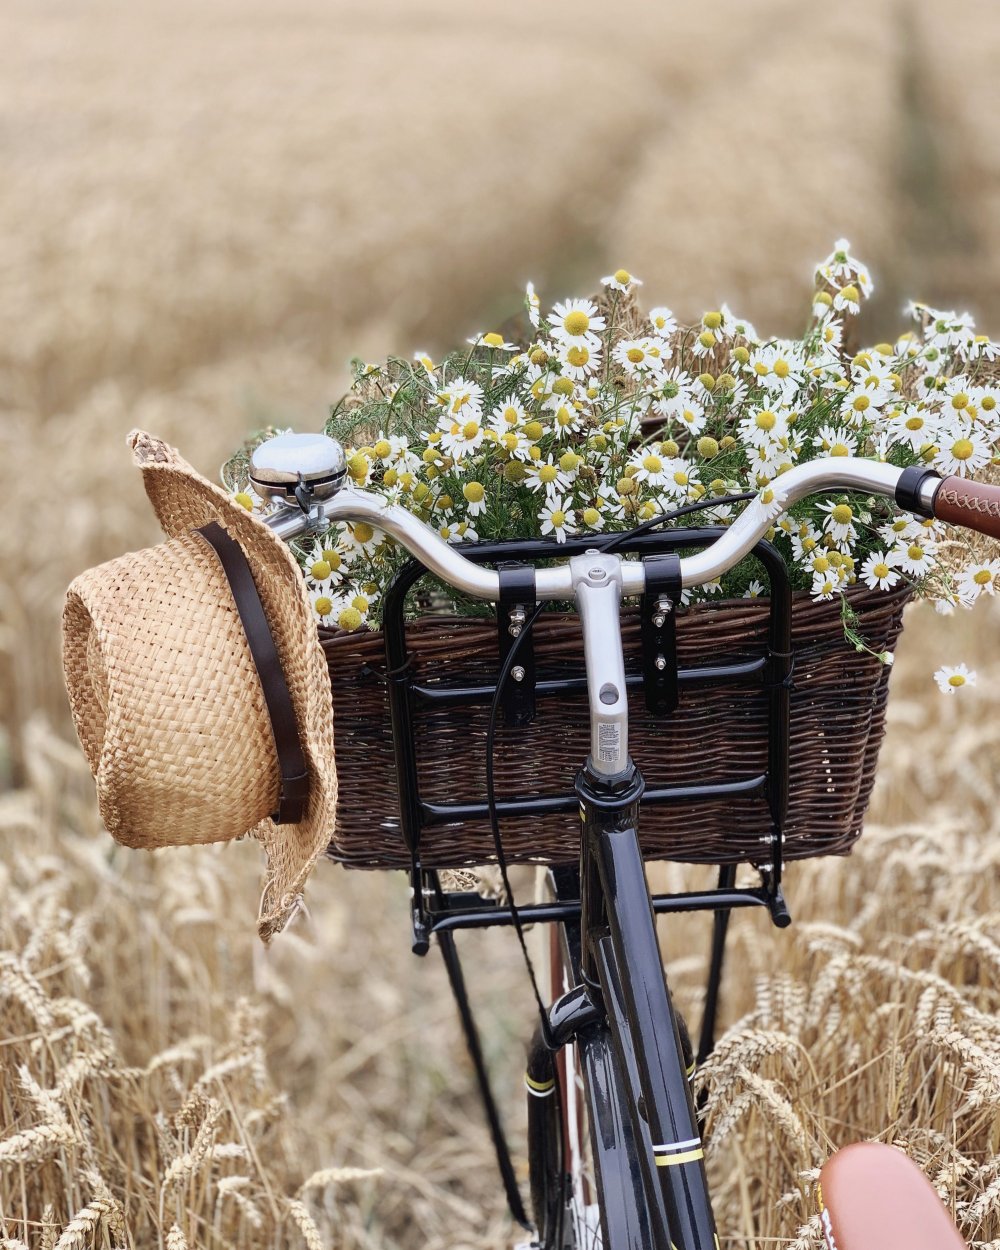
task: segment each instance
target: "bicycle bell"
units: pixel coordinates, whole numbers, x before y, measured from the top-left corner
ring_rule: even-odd
[[[269,439],[257,447],[251,455],[249,480],[259,495],[309,512],[314,505],[333,496],[344,486],[346,475],[346,459],[340,443],[325,434],[286,432]]]

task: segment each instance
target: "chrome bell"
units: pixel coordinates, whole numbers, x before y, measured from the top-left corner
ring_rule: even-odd
[[[288,432],[276,436],[259,445],[252,453],[250,463],[250,482],[259,495],[308,510],[311,503],[328,499],[340,490],[346,479],[346,459],[340,443],[325,434]]]

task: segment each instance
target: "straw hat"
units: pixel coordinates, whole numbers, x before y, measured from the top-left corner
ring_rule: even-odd
[[[298,905],[308,873],[329,842],[333,829],[336,795],[330,682],[301,571],[289,549],[269,528],[199,474],[170,446],[138,430],[128,436],[148,495],[169,541],[120,557],[82,574],[70,585],[63,615],[64,670],[74,724],[96,780],[102,818],[117,842],[143,848],[226,841],[250,832],[264,844],[268,863],[257,928],[264,941],[280,930]],[[243,581],[239,607],[223,563],[227,558],[253,575]]]

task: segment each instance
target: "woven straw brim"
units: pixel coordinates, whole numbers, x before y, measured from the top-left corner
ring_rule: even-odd
[[[226,578],[212,548],[190,532],[148,550],[128,554],[80,575],[69,588],[64,615],[64,664],[73,678],[69,683],[70,701],[78,733],[96,780],[102,818],[109,832],[122,844],[145,849],[232,840],[252,828],[277,807],[278,767],[261,687]]]
[[[197,472],[169,444],[135,430],[128,437],[152,504],[169,542],[86,573],[72,585],[64,618],[64,652],[67,685],[80,738],[96,776],[103,815],[112,834],[131,844],[153,846],[218,840],[250,832],[261,841],[268,856],[257,930],[265,941],[282,928],[299,904],[306,878],[333,835],[337,790],[329,676],[301,571],[288,548],[270,529]],[[263,815],[273,809],[278,786],[275,750],[262,695],[227,582],[211,550],[191,531],[216,520],[245,551],[266,614],[289,689],[311,782],[303,821],[279,826]],[[187,721],[184,703],[199,702],[198,715]],[[205,805],[205,816],[185,809],[185,802]],[[153,805],[156,815],[134,810],[140,801]]]

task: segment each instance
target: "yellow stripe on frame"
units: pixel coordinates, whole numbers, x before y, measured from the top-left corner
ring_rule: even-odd
[[[694,1161],[704,1157],[704,1151],[702,1147],[697,1149],[673,1155],[659,1155],[655,1156],[655,1162],[657,1167],[671,1166]]]
[[[532,1079],[529,1075],[525,1074],[525,1083],[529,1088],[538,1092],[547,1092],[553,1089],[555,1084],[554,1078],[544,1082],[539,1082]]]

